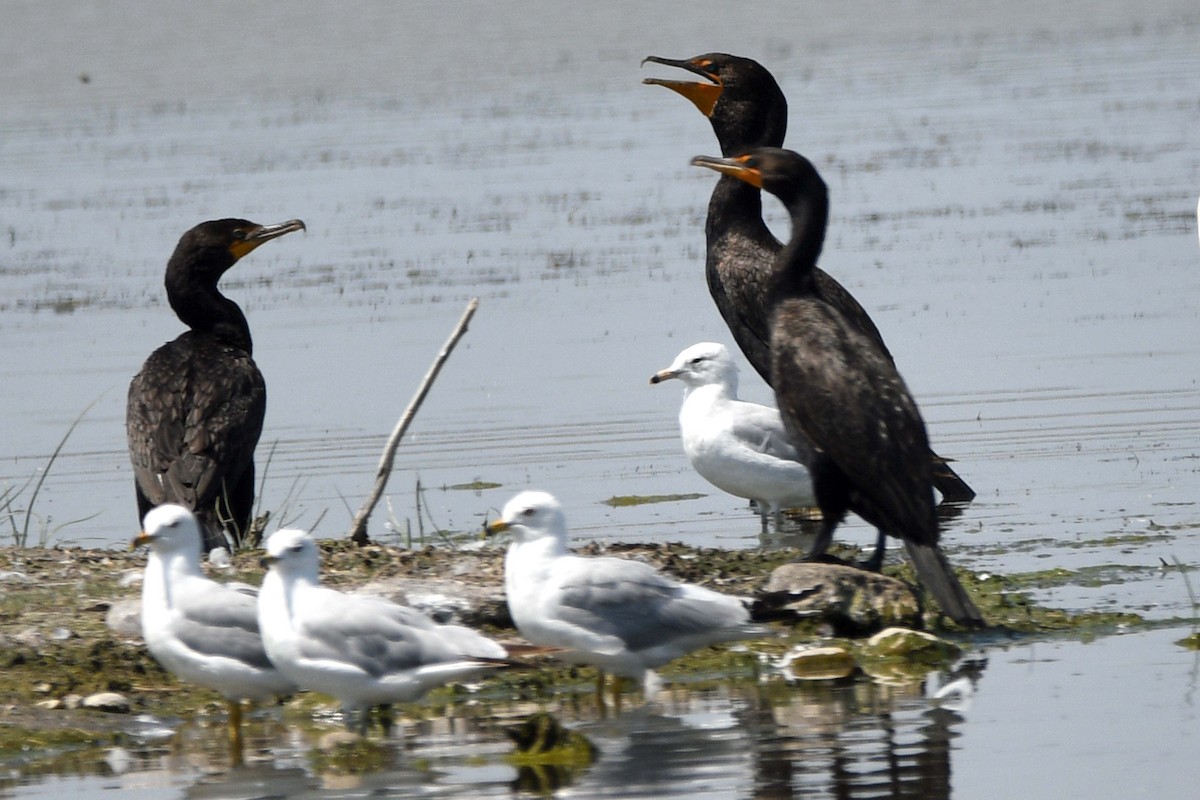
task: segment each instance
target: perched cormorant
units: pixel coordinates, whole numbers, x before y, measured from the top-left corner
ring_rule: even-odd
[[[706,276],[712,297],[744,355],[769,386],[773,384],[770,371],[770,339],[767,291],[771,268],[782,246],[763,221],[761,195],[757,189],[728,175],[720,178],[709,202],[706,224]],[[782,147],[787,125],[787,100],[771,73],[754,60],[722,53],[708,53],[684,61],[650,56],[643,61],[681,68],[704,78],[704,82],[645,78],[644,83],[665,86],[690,100],[710,121],[724,156],[731,157],[761,146]],[[813,268],[814,294],[835,308],[889,360],[893,359],[870,315],[840,283],[819,268]],[[964,502],[973,499],[976,493],[932,450],[935,485],[945,500]]]
[[[770,282],[772,373],[778,407],[789,431],[810,441],[816,451],[809,468],[824,521],[811,555],[821,556],[846,512],[853,511],[879,529],[879,542],[870,564],[877,568],[882,560],[884,535],[888,533],[903,540],[919,576],[947,614],[964,626],[983,625],[982,617],[958,581],[937,543],[939,533],[933,493],[933,470],[925,426],[915,401],[893,363],[815,289],[815,265],[823,246],[828,215],[827,186],[809,161],[794,152],[775,148],[757,148],[734,158],[698,157],[692,161],[770,192],[781,200],[792,218],[792,236],[777,258]]]
[[[127,440],[134,473],[139,519],[156,506],[169,502],[191,509],[201,522],[205,550],[227,546],[223,529],[237,545],[250,529],[255,487],[254,451],[263,426],[266,398],[265,382],[252,357],[252,341],[246,318],[237,304],[220,293],[216,283],[238,260],[267,241],[305,227],[299,219],[265,227],[239,218],[203,222],[183,235],[167,265],[165,283],[169,305],[190,330],[153,351],[131,383],[127,401]]]

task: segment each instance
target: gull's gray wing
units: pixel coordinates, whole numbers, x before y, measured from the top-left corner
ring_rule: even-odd
[[[733,408],[733,422],[731,431],[736,441],[750,449],[773,457],[805,464],[811,461],[811,449],[805,441],[798,445],[790,438],[776,409],[752,403],[738,401]]]
[[[443,636],[437,625],[419,611],[376,598],[349,595],[321,588],[318,602],[307,605],[304,613],[299,648],[301,656],[308,659],[339,662],[378,678],[389,674],[418,668],[423,665],[471,659],[472,654],[464,651],[462,629],[457,626]]]
[[[647,564],[623,559],[570,557],[559,560],[555,567],[558,576],[546,599],[555,605],[557,617],[562,621],[586,630],[620,639],[629,650],[637,650],[662,644],[674,638],[700,634],[745,622],[745,612],[735,598],[725,597],[700,587],[681,584],[659,574]]]
[[[182,644],[200,654],[227,657],[261,669],[274,669],[264,650],[259,631],[255,596],[211,581],[205,581],[206,586],[199,584],[176,604],[182,613],[172,622],[172,632]]]

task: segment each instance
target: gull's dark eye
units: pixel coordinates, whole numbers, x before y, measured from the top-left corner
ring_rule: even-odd
[[[530,507],[523,510],[522,515],[527,518],[534,516],[536,512],[535,508]]]
[[[709,359],[705,356],[699,356],[692,359],[689,363],[695,365],[702,363]]]
[[[303,544],[298,543],[290,547],[288,551],[298,553],[303,551]]]

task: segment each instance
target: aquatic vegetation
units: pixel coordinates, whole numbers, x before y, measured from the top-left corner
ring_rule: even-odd
[[[566,727],[552,714],[543,711],[535,713],[519,724],[507,727],[503,730],[514,744],[516,750],[505,759],[517,768],[518,772],[515,788],[525,791],[548,796],[561,787],[568,785],[594,762],[599,753],[595,745],[585,736]]]
[[[625,496],[614,496],[600,502],[613,508],[637,506],[651,504],[673,502],[684,500],[698,499],[707,496],[699,493],[682,493],[684,494],[652,495],[639,496],[635,495]]]
[[[53,525],[50,516],[43,517],[35,511],[36,501],[46,479],[72,433],[99,399],[99,397],[82,410],[69,426],[42,468],[19,487],[7,487],[0,494],[0,520],[6,520],[11,528],[12,543],[19,547],[27,547],[30,543],[30,525],[37,521],[37,545],[44,547],[64,528],[87,521],[97,516],[99,512],[74,520]],[[17,507],[18,502],[32,484],[29,496],[23,502],[23,508]]]
[[[444,488],[455,491],[468,491],[479,492],[490,489],[500,488],[502,484],[495,482],[491,482],[477,479],[467,483],[454,484]]]

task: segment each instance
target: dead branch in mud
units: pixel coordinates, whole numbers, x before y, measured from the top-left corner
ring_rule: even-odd
[[[375,483],[371,493],[352,521],[348,537],[360,547],[369,543],[366,527],[369,517],[382,496],[392,469],[396,451],[402,438],[444,364],[462,336],[466,333],[468,324],[478,306],[478,298],[472,298],[455,328],[430,367],[417,391],[392,432],[385,446],[377,471]]]

